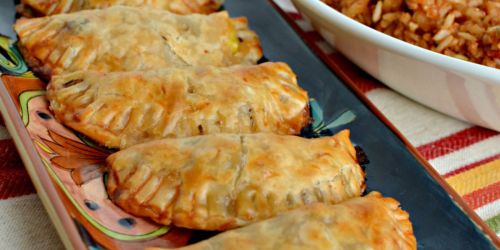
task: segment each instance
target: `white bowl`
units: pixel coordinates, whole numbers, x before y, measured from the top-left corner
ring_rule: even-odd
[[[450,57],[421,48],[402,41],[375,30],[356,21],[342,14],[319,0],[292,0],[303,17],[310,21],[323,37],[339,51],[364,70],[393,89],[416,101],[447,114],[472,123],[500,131],[500,70]]]

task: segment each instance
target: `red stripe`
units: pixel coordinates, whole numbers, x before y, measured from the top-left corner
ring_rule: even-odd
[[[309,32],[305,32],[305,34],[307,37],[307,38],[312,40],[313,41],[326,41],[323,38],[318,32],[314,31],[307,31]]]
[[[382,88],[382,86],[375,83],[376,82],[370,81],[359,81],[361,82],[356,82],[356,86],[365,94],[370,91],[374,90],[375,89]]]
[[[362,92],[365,94],[373,90],[381,88],[384,88],[384,86],[378,83],[377,80],[373,79],[371,80],[360,80],[355,82],[356,87]],[[369,79],[370,76],[366,75],[365,79]]]
[[[492,162],[496,160],[500,159],[500,154],[499,154],[492,156],[474,163],[470,164],[460,168],[448,173],[443,176],[444,178],[448,178],[455,175],[459,174],[463,172],[468,171],[479,166]]]
[[[471,193],[464,196],[463,197],[465,201],[472,209],[476,209],[485,205],[493,202],[499,199],[500,199],[500,182],[496,182],[498,183],[493,184],[482,189],[477,190]]]
[[[483,128],[477,127],[472,127],[467,129],[466,129],[449,136],[428,144],[421,146],[417,148],[420,153],[428,160],[434,159],[441,156],[448,154],[481,141],[499,134],[497,132]]]
[[[294,12],[288,12],[287,15],[288,15],[294,20],[298,20],[303,19],[300,13]]]
[[[12,140],[0,140],[0,200],[23,195],[35,193],[35,190],[20,158],[17,152]]]

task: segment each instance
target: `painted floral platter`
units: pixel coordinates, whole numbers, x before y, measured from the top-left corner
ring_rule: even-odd
[[[0,36],[0,109],[36,188],[65,246],[74,249],[143,249],[147,247],[179,247],[193,242],[207,236],[198,232],[158,225],[150,221],[127,214],[111,202],[105,190],[106,174],[104,161],[111,151],[98,146],[83,136],[65,127],[55,120],[50,111],[45,96],[45,84],[31,73],[19,53],[14,42],[6,36]],[[288,62],[297,73],[300,83],[316,99],[311,99],[311,113],[314,123],[301,134],[306,137],[330,135],[341,129],[348,128],[352,131],[353,141],[364,149],[370,160],[367,170],[369,190],[378,190],[401,201],[403,208],[409,211],[420,248],[425,249],[451,248],[456,249],[495,249],[483,223],[475,217],[459,198],[426,163],[419,159],[410,146],[387,126],[387,121],[371,112],[306,46],[276,11],[268,1],[262,0],[247,1],[233,0],[226,3],[225,8],[234,16],[248,16],[251,25],[260,36],[266,56],[270,60]],[[12,36],[11,27],[13,21],[13,3],[0,3],[0,32]],[[12,15],[11,21],[3,19]]]

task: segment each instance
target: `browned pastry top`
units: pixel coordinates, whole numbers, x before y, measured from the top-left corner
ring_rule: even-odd
[[[48,87],[48,98],[57,119],[66,125],[88,136],[103,145],[113,148],[124,148],[143,142],[169,137],[184,137],[203,134],[224,133],[244,133],[271,132],[279,134],[298,134],[309,122],[308,94],[298,86],[295,75],[285,63],[267,63],[256,66],[235,66],[227,68],[207,67],[196,67],[174,68],[150,71],[104,73],[92,72],[81,72],[55,77]]]
[[[161,224],[204,230],[224,230],[247,225],[254,222],[270,218],[286,211],[316,202],[332,204],[360,196],[364,188],[364,173],[355,158],[355,151],[349,139],[349,131],[344,131],[334,136],[314,139],[263,133],[242,135],[232,134],[216,134],[177,139],[166,139],[135,146],[111,155],[107,160],[110,171],[108,185],[108,191],[112,200],[126,211],[135,215],[148,217]]]
[[[19,37],[19,47],[28,64],[37,75],[48,80],[54,75],[82,70],[91,70],[108,72],[159,69],[177,66],[227,66],[239,64],[255,64],[262,55],[257,35],[248,29],[247,20],[243,18],[230,19],[227,12],[221,12],[209,15],[196,14],[181,16],[164,11],[118,6],[100,10],[92,10],[32,19],[21,18],[15,23],[15,30]]]

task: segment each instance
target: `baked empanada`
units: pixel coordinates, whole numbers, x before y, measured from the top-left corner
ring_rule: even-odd
[[[279,134],[298,134],[309,122],[308,94],[297,85],[296,78],[291,69],[284,63],[266,63],[254,66],[235,66],[227,68],[207,67],[195,67],[173,68],[149,71],[103,73],[93,72],[77,72],[56,77],[49,84],[47,96],[57,119],[66,125],[86,135],[101,144],[111,148],[124,148],[140,143],[157,139],[172,137],[185,137],[197,135],[219,133],[244,133],[271,132]]]
[[[170,13],[166,11],[118,6],[100,10],[92,10],[32,19],[19,19],[14,26],[19,38],[19,47],[29,66],[40,78],[47,79],[54,75],[82,70],[94,70],[106,72],[158,69],[176,66],[228,66],[238,64],[254,64],[261,58],[262,54],[257,35],[248,29],[247,19],[243,18],[230,19],[227,12],[221,12],[208,15],[197,14],[181,16]]]
[[[240,135],[234,134],[220,134],[200,136],[178,139],[166,139],[135,146],[112,155],[106,160],[109,167],[109,179],[107,186],[110,197],[119,206],[131,214],[148,217],[157,222],[162,224],[201,230],[225,230],[245,225],[272,217],[286,211],[316,202],[338,203],[351,198],[360,196],[364,189],[364,172],[357,162],[356,153],[349,139],[349,131],[343,131],[335,136],[313,139],[264,133]]]
[[[185,250],[215,249],[220,250],[306,250],[363,250],[367,249],[382,250],[404,250],[417,249],[415,237],[408,213],[399,208],[399,202],[391,198],[384,198],[377,192],[373,192],[365,197],[352,199],[336,205],[329,205],[318,203],[287,212],[277,217],[238,229],[222,233],[210,239],[178,249]],[[151,248],[148,250],[160,250]]]
[[[21,0],[21,14],[28,16],[42,16],[73,12],[91,9],[101,9],[119,5],[137,7],[147,7],[164,10],[179,14],[186,14],[199,13],[206,14],[214,12],[221,8],[222,0],[137,0]]]

